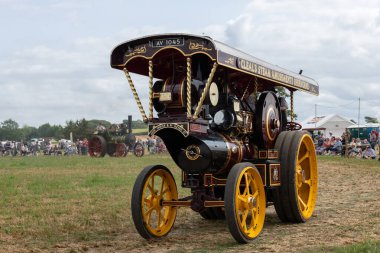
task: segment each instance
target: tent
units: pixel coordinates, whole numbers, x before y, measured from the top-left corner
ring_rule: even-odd
[[[346,128],[350,126],[356,124],[344,117],[336,114],[329,114],[331,115],[324,116],[312,117],[308,118],[302,122],[301,123],[302,126],[304,130],[311,131],[319,131],[324,134],[325,137],[335,136],[336,137],[341,137],[344,132]]]

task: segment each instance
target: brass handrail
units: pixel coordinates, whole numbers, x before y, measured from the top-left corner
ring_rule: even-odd
[[[123,70],[127,79],[137,104],[141,114],[144,121],[144,122],[148,122],[148,119],[146,115],[140,100],[134,85],[129,73],[129,72],[125,67]]]
[[[201,109],[201,105],[202,106],[207,94],[213,78],[218,64],[215,62],[213,65],[213,66],[210,73],[204,89],[201,96],[200,100],[197,106],[193,116],[193,119],[197,119]]]

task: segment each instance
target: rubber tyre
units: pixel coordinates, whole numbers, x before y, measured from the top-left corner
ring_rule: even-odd
[[[225,212],[226,218],[230,232],[236,241],[240,243],[247,243],[256,238],[261,233],[264,223],[265,218],[266,202],[265,192],[261,176],[257,169],[250,163],[240,163],[233,166],[228,175],[225,193]],[[246,174],[253,178],[253,182],[250,186],[254,185],[256,189],[255,190],[256,197],[253,197],[248,191],[245,195],[246,189],[241,195],[241,187],[246,187],[239,184],[243,182],[243,178]],[[253,212],[253,208],[256,208],[255,215],[255,224],[252,226],[252,218],[250,224],[247,224],[248,214]],[[246,198],[247,207],[245,207],[239,197]],[[247,232],[242,231],[242,223],[244,222],[247,229]],[[245,222],[243,221],[243,214],[247,211]],[[239,210],[243,213],[240,218]],[[249,191],[253,191],[251,187]],[[241,208],[245,208],[243,212]]]
[[[170,207],[168,206],[164,207],[160,206],[161,200],[177,200],[178,196],[177,187],[172,173],[163,165],[155,165],[153,166],[148,166],[141,171],[136,180],[133,188],[131,202],[132,217],[137,231],[142,237],[146,239],[159,238],[167,235],[171,230],[176,218],[177,207]],[[156,208],[161,208],[159,211],[166,208],[164,215],[166,215],[166,222],[163,222],[163,229],[158,231],[155,230],[150,223],[150,217],[154,210],[150,212],[148,221],[146,218],[144,212],[144,205],[149,200],[145,197],[145,193],[149,188],[149,180],[159,174],[163,175],[162,180],[168,183],[166,190],[169,196],[163,198],[153,197],[150,195],[150,203],[156,203]],[[153,189],[156,189],[155,185],[153,182]],[[154,209],[154,205],[150,207]],[[161,186],[161,193],[163,189]]]
[[[292,131],[290,132],[285,132],[278,137],[275,148],[279,147],[281,167],[281,186],[273,191],[275,209],[278,216],[283,222],[306,222],[311,216],[314,210],[316,200],[318,179],[317,172],[316,155],[314,145],[312,140],[306,131]],[[299,157],[300,152],[304,152],[306,158],[304,159]],[[297,165],[302,171],[297,170]],[[303,162],[303,166],[299,165]],[[304,151],[306,148],[307,152]]]
[[[285,208],[282,200],[281,193],[282,193],[279,188],[275,188],[272,192],[273,192],[273,197],[275,210],[280,220],[284,222],[288,222],[290,221],[286,215]],[[280,161],[282,161],[281,155],[283,154],[284,156],[285,152],[286,151],[282,150],[283,144],[285,140],[285,137],[293,133],[289,131],[282,131],[277,138],[275,145],[275,149],[278,150],[279,156]],[[283,182],[285,175],[284,176],[286,168],[285,166],[282,162],[281,165],[282,169],[283,168],[281,172],[281,182]]]

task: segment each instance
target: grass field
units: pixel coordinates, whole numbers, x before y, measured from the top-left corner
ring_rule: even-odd
[[[148,129],[146,128],[142,128],[144,129],[133,129],[132,132],[137,135],[147,135],[148,133]]]
[[[170,168],[180,186],[180,171],[168,156],[148,155],[141,158],[130,156],[123,158],[111,158],[95,159],[87,157],[0,157],[0,252],[130,252],[161,251],[182,252],[193,251],[197,252],[246,250],[252,247],[260,252],[274,251],[279,252],[297,251],[312,252],[379,252],[380,230],[379,194],[380,184],[380,161],[347,160],[339,157],[319,157],[320,178],[319,197],[315,214],[312,220],[304,224],[281,224],[274,212],[272,207],[268,207],[266,223],[262,235],[250,245],[236,245],[229,233],[225,221],[205,221],[196,213],[188,209],[179,209],[176,223],[170,235],[159,242],[147,242],[139,237],[134,229],[130,211],[130,201],[132,188],[137,175],[143,167],[152,164],[163,164]],[[303,238],[303,244],[289,242],[280,248],[272,247],[276,240],[291,239],[300,240],[298,236]],[[336,240],[328,241],[322,233],[332,230]],[[179,187],[180,195],[187,195],[189,190]],[[351,194],[344,194],[339,200],[339,188]],[[366,188],[361,186],[360,178],[369,184]],[[371,203],[371,210],[365,208],[365,203]],[[353,217],[353,220],[345,219],[346,216]],[[334,177],[339,178],[334,186]],[[310,234],[315,236],[307,241]]]

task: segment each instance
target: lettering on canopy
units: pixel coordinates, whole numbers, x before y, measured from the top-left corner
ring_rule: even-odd
[[[258,75],[276,81],[290,85],[300,89],[307,90],[313,92],[317,92],[317,88],[307,82],[294,77],[275,70],[265,67],[253,62],[239,58],[237,61],[237,66],[238,68]]]

